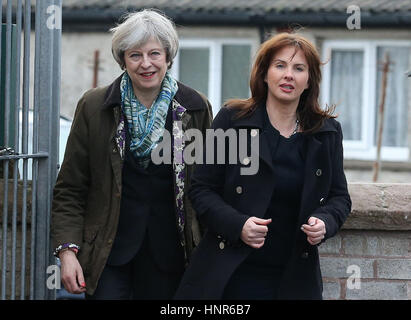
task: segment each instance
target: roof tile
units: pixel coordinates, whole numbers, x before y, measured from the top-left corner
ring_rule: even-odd
[[[252,10],[257,11],[290,12],[294,11],[299,12],[346,12],[347,7],[352,4],[358,5],[362,10],[382,13],[386,13],[400,11],[411,11],[411,0],[308,0],[63,0],[63,7],[67,9],[75,10],[88,8],[99,9],[116,9],[131,8],[138,9],[154,7],[161,9],[165,8],[184,11],[218,11],[233,10],[248,11]]]

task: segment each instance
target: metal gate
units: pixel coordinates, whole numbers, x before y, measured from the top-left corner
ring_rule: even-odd
[[[52,191],[57,173],[58,155],[60,89],[61,14],[62,0],[2,0],[0,10],[2,26],[0,33],[2,41],[0,69],[1,73],[0,138],[0,204],[2,209],[0,239],[1,299],[55,299],[55,291],[47,288],[47,267],[55,264],[50,245],[50,216]]]

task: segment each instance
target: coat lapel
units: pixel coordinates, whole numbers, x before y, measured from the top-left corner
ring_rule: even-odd
[[[114,120],[114,125],[110,139],[112,148],[111,157],[111,162],[115,180],[117,184],[119,190],[121,190],[122,180],[122,162],[124,158],[125,145],[126,133],[125,134],[124,118],[120,119],[120,107],[113,108]]]
[[[264,105],[260,105],[250,116],[236,120],[234,121],[233,126],[238,129],[244,128],[257,129],[259,130],[259,143],[258,152],[255,152],[254,155],[262,159],[273,172],[273,166],[272,151],[270,148],[270,144],[268,140],[267,132],[264,129],[263,111]],[[252,151],[255,150],[251,146],[251,139],[247,139],[248,149]]]
[[[104,97],[104,101],[102,105],[102,109],[113,113],[113,124],[109,142],[111,148],[110,151],[112,169],[114,174],[114,178],[116,182],[118,188],[121,192],[122,178],[122,162],[124,157],[125,147],[125,139],[126,135],[125,131],[124,120],[120,111],[121,107],[120,84],[123,72],[112,84],[108,86]]]
[[[267,132],[263,130],[261,130],[259,140],[259,156],[268,166],[271,170],[272,172],[274,171],[272,153],[269,142],[268,141],[269,137],[267,136]]]

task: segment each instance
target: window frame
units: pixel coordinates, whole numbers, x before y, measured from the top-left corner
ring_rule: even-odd
[[[411,41],[405,40],[375,40],[357,39],[353,40],[342,39],[338,40],[324,40],[322,46],[322,57],[326,63],[323,70],[323,79],[321,87],[321,103],[333,103],[330,101],[331,65],[331,54],[332,50],[344,50],[351,51],[362,50],[363,54],[363,90],[361,99],[362,105],[361,140],[348,140],[344,139],[343,143],[344,149],[344,157],[348,159],[373,160],[376,158],[377,148],[374,144],[374,135],[376,123],[375,119],[378,112],[376,91],[377,75],[376,63],[378,47],[385,46],[411,47]],[[407,161],[409,158],[409,147],[383,147],[381,149],[381,159],[387,161]],[[409,66],[404,66],[404,70],[409,69]],[[371,114],[375,117],[366,117]],[[338,104],[336,111],[338,115]]]
[[[258,40],[251,38],[182,38],[179,42],[179,49],[187,49],[208,48],[209,50],[208,91],[209,89],[207,96],[213,108],[213,116],[215,117],[221,107],[222,87],[222,73],[223,45],[250,45],[250,69],[253,62],[255,53],[259,45]],[[171,74],[177,79],[179,79],[180,50],[179,50],[175,58],[171,70]],[[251,93],[249,89],[249,95]]]

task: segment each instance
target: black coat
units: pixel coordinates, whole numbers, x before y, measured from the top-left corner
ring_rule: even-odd
[[[240,169],[245,164],[208,164],[198,165],[195,170],[189,195],[200,220],[208,229],[207,233],[195,250],[175,297],[177,299],[221,299],[226,284],[234,271],[253,249],[240,240],[241,229],[250,215],[263,218],[270,203],[273,190],[273,162],[266,135],[263,130],[263,110],[260,106],[252,115],[246,118],[235,119],[233,110],[223,108],[216,117],[212,125],[213,129],[259,129],[259,154],[253,158],[259,160],[259,169],[255,175],[240,175]],[[340,125],[335,119],[327,119],[319,131],[306,137],[305,174],[298,222],[295,228],[295,240],[293,252],[286,266],[279,297],[283,299],[322,299],[322,280],[317,246],[310,245],[307,241],[307,236],[300,229],[301,225],[307,222],[310,216],[314,216],[324,221],[326,228],[325,240],[335,235],[341,227],[351,210],[351,201],[343,168],[342,130]],[[249,133],[248,142],[252,139]]]

